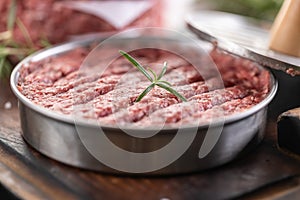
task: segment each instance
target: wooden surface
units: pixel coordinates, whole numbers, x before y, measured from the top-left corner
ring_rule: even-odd
[[[276,143],[276,128],[274,122],[269,121],[266,136],[263,142],[250,153],[243,157],[223,166],[213,169],[197,173],[177,176],[153,177],[125,177],[99,173],[83,170],[65,165],[48,158],[39,153],[26,144],[21,136],[17,104],[15,97],[11,93],[9,86],[6,82],[1,82],[0,89],[0,183],[15,196],[24,199],[116,199],[155,199],[159,200],[176,199],[231,199],[235,198],[242,199],[288,199],[300,195],[300,177],[298,177],[300,170],[300,160],[278,150]],[[12,103],[11,109],[5,109],[4,105],[8,106],[8,102]]]

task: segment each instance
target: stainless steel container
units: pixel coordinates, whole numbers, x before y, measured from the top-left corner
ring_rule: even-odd
[[[85,132],[87,140],[97,140],[99,132],[99,126],[96,124],[81,122],[75,124],[73,119],[69,116],[62,115],[33,104],[30,100],[23,96],[17,88],[17,83],[20,69],[24,64],[60,54],[71,50],[77,47],[88,46],[96,40],[92,39],[67,43],[37,53],[24,59],[13,71],[11,77],[11,85],[12,89],[19,101],[19,106],[22,130],[22,134],[24,138],[30,145],[43,154],[49,157],[69,165],[102,172],[124,174],[124,173],[150,175],[157,174],[172,174],[193,172],[210,168],[229,162],[248,149],[250,144],[255,144],[262,139],[266,122],[267,106],[275,95],[277,88],[277,83],[272,75],[270,79],[270,91],[267,97],[261,102],[245,112],[230,116],[226,119],[224,123],[216,123],[211,126],[207,125],[196,127],[186,127],[181,130],[182,141],[196,130],[195,138],[194,138],[180,157],[170,164],[155,171],[136,172],[126,171],[119,171],[100,162],[86,149],[82,142],[82,134],[79,138],[78,131]],[[124,133],[124,129],[122,130],[116,127],[102,127],[108,138],[121,148],[136,153],[154,151],[166,145],[176,137],[177,129],[162,129],[155,136],[145,139],[132,137]],[[199,151],[206,142],[207,138],[212,137],[206,133],[208,129],[214,130],[222,130],[221,134],[211,152],[203,158],[199,158]],[[150,130],[141,128],[133,130],[141,134]],[[159,162],[160,156],[154,157],[148,163]],[[108,148],[105,153],[108,156],[113,156]],[[98,141],[99,150],[104,141]],[[166,154],[171,156],[172,152]],[[129,157],[127,162],[131,162]],[[181,145],[179,141],[178,147]]]

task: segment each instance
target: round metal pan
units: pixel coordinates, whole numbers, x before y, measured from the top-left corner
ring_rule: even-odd
[[[78,41],[68,43],[45,50],[28,57],[18,64],[12,73],[11,78],[11,86],[14,93],[17,97],[19,101],[19,107],[22,131],[22,135],[27,142],[42,154],[66,164],[86,169],[94,170],[107,173],[122,174],[140,174],[147,175],[189,173],[214,167],[229,162],[258,142],[262,139],[266,122],[267,106],[273,98],[277,89],[277,83],[272,75],[270,79],[270,91],[267,97],[257,105],[246,111],[226,118],[225,122],[220,124],[216,123],[211,126],[207,125],[196,127],[197,131],[194,139],[179,158],[170,164],[154,171],[149,170],[144,172],[140,171],[133,172],[119,170],[97,160],[84,146],[82,140],[79,136],[78,131],[82,131],[86,132],[86,140],[97,140],[99,132],[99,127],[97,124],[85,123],[75,123],[73,119],[68,116],[56,113],[36,105],[19,92],[17,85],[20,68],[27,63],[40,60],[63,53],[70,51],[77,47],[83,47],[91,45],[96,39],[89,39],[87,40]],[[177,133],[178,129],[162,129],[154,136],[146,139],[136,138],[125,134],[126,130],[115,127],[102,127],[108,138],[122,148],[132,152],[147,152],[156,150],[164,146],[172,141]],[[199,152],[206,142],[212,136],[207,133],[208,129],[222,130],[220,137],[216,139],[213,149],[204,158],[199,158]],[[191,134],[195,127],[187,127],[182,129],[182,140]],[[159,157],[151,157],[150,163],[160,162]],[[108,148],[104,153],[108,156],[113,156],[111,151]],[[146,130],[141,128],[133,130],[143,134]],[[103,141],[98,141],[98,146],[105,145]],[[171,156],[172,152],[166,154]],[[127,162],[131,162],[130,157]],[[178,147],[181,145],[179,141]]]

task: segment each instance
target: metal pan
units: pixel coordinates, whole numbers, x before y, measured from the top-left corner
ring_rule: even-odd
[[[30,62],[40,60],[63,53],[70,51],[77,47],[83,47],[88,46],[95,42],[95,39],[84,40],[68,43],[45,50],[28,57],[18,64],[12,73],[11,78],[11,87],[19,102],[19,106],[22,130],[22,134],[25,140],[38,151],[47,156],[66,164],[86,169],[94,170],[107,173],[122,174],[140,174],[147,175],[189,173],[214,167],[229,162],[261,140],[263,136],[266,123],[267,106],[273,98],[277,89],[277,83],[272,75],[270,79],[270,91],[267,97],[259,104],[244,112],[230,116],[226,119],[224,123],[215,123],[211,125],[205,125],[197,127],[183,127],[178,134],[178,129],[162,129],[155,136],[144,139],[132,137],[124,133],[131,130],[114,127],[101,127],[101,130],[106,133],[106,136],[118,146],[131,152],[124,165],[131,163],[133,170],[113,166],[106,162],[101,162],[96,159],[90,150],[85,147],[85,142],[90,141],[97,141],[97,145],[96,150],[101,151],[103,146],[107,146],[104,140],[99,140],[99,125],[82,122],[77,123],[69,116],[58,114],[36,105],[20,93],[17,88],[17,84],[20,68]],[[172,149],[166,152],[161,152],[142,161],[154,166],[162,160],[173,156],[177,149],[184,145],[187,145],[179,156],[167,165],[160,165],[154,170],[150,165],[148,169],[141,169],[138,162],[129,156],[144,152],[155,151],[171,143],[175,138],[179,139]],[[207,143],[208,139],[213,139],[213,135],[209,135],[208,128],[211,132],[221,130],[220,137],[216,140],[212,150],[207,154],[204,148]],[[104,157],[113,159],[114,153],[113,149],[107,149],[101,153]],[[137,128],[133,130],[141,134],[156,130]],[[192,135],[194,130],[196,130],[194,138],[188,143],[186,138]],[[79,132],[84,133],[84,139]]]

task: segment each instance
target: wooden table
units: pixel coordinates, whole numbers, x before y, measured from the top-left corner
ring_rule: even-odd
[[[159,200],[192,199],[230,199],[234,198],[245,199],[289,199],[300,195],[300,160],[279,150],[276,144],[276,127],[273,121],[269,120],[266,136],[262,143],[249,154],[230,163],[217,168],[197,173],[175,176],[153,177],[123,177],[83,170],[65,165],[43,156],[28,145],[21,136],[21,132],[16,99],[9,89],[8,83],[1,81],[0,86],[0,181],[3,187],[0,194],[8,197],[34,200],[35,199],[143,199]],[[5,195],[5,189],[11,193]],[[13,105],[10,109],[8,101]],[[6,102],[7,108],[3,108]]]

